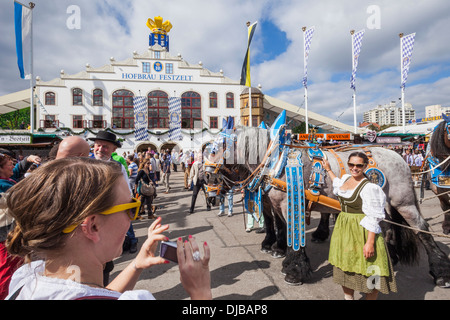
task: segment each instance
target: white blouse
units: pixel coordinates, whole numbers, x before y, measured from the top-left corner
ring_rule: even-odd
[[[26,264],[21,267],[13,274],[9,289],[9,295],[6,300],[22,287],[20,293],[15,300],[73,300],[90,296],[97,296],[115,298],[119,300],[155,300],[154,296],[149,292],[145,290],[133,290],[122,293],[102,288],[96,288],[70,280],[52,278],[44,276],[44,261],[35,261],[29,264]]]
[[[369,231],[376,233],[377,234],[382,232],[379,224],[385,217],[385,210],[386,196],[381,187],[373,183],[368,183],[363,188],[360,193],[363,205],[362,206],[362,211],[366,216],[361,220],[360,225]],[[339,178],[336,177],[333,181],[333,191],[335,195],[344,197],[345,198],[350,198],[357,187],[351,190],[342,190],[340,189],[350,175],[346,174]]]

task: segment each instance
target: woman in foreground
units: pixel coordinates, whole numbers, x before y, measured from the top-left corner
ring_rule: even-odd
[[[113,162],[107,162],[85,158],[68,158],[49,162],[38,169],[29,177],[12,188],[8,200],[8,205],[11,215],[16,219],[16,228],[8,235],[7,246],[10,254],[22,256],[29,263],[17,270],[12,279],[8,299],[68,300],[93,298],[100,299],[154,299],[153,295],[145,290],[133,290],[142,271],[152,266],[168,262],[164,259],[155,255],[158,242],[168,239],[161,233],[168,229],[168,225],[161,225],[161,218],[157,219],[148,229],[148,237],[137,256],[107,287],[103,287],[103,265],[121,255],[123,242],[131,221],[135,219],[139,211],[140,203],[131,197],[127,184],[119,166]],[[192,299],[211,299],[209,263],[210,251],[206,243],[203,244],[204,257],[197,259],[199,248],[195,240],[191,236],[189,240],[183,243],[180,237],[177,242],[177,252],[182,285]]]
[[[342,286],[346,300],[353,300],[355,291],[365,292],[367,300],[376,300],[379,292],[386,294],[397,291],[396,284],[391,262],[388,255],[379,223],[385,216],[385,207],[386,197],[382,189],[377,185],[369,182],[364,173],[367,168],[369,160],[365,153],[356,152],[349,155],[348,164],[350,175],[346,174],[339,178],[332,172],[328,161],[324,160],[324,167],[333,182],[334,193],[338,196],[341,206],[341,211],[336,222],[330,243],[329,261],[333,266],[333,281]]]

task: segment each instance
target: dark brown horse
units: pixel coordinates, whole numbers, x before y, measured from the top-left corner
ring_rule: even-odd
[[[438,168],[444,172],[450,168],[450,160],[446,160],[450,155],[450,139],[449,135],[450,129],[450,117],[444,116],[444,120],[434,129],[429,145],[429,152],[424,170],[430,169],[430,164],[433,168],[438,163],[445,163]],[[438,197],[442,209],[445,213],[446,211],[442,227],[444,234],[450,234],[450,194],[445,192],[450,191],[450,184],[446,187],[441,187],[438,181],[438,177],[432,178],[432,173],[428,172],[422,179],[422,189],[426,179],[430,181],[430,185],[432,190]],[[432,161],[434,156],[434,161]]]

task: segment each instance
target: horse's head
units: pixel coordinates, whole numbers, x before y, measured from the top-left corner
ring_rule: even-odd
[[[219,137],[209,145],[205,149],[203,153],[204,163],[205,178],[207,185],[205,186],[208,197],[207,198],[208,203],[215,206],[217,202],[216,199],[222,194],[224,194],[233,187],[226,180],[231,181],[232,173],[225,163],[226,163],[226,158],[229,157],[230,149],[234,148],[235,136],[229,129],[220,133]]]

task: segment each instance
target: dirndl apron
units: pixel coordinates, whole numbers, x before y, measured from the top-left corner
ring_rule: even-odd
[[[386,247],[382,233],[375,235],[375,253],[373,257],[365,259],[363,252],[363,248],[367,240],[369,231],[360,225],[361,220],[366,216],[362,210],[362,200],[360,196],[361,191],[369,181],[365,178],[355,190],[350,198],[338,196],[342,210],[337,219],[330,242],[329,261],[333,266],[333,280],[338,284],[353,290],[365,293],[370,293],[375,289],[385,294],[397,291],[392,265]]]

